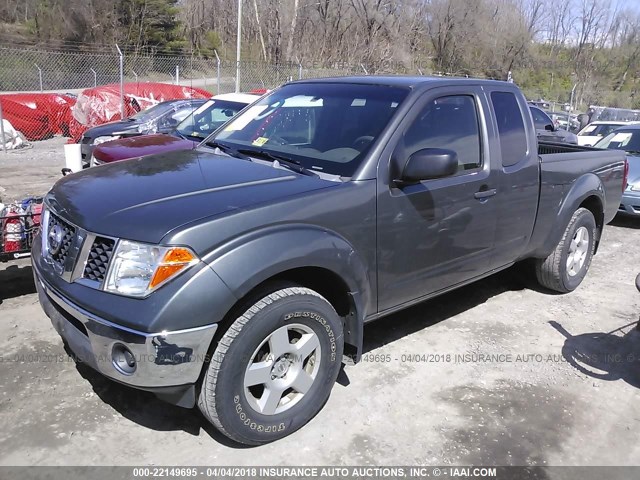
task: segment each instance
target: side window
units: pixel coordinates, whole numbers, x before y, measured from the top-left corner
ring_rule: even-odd
[[[482,164],[480,135],[479,130],[478,114],[474,97],[467,95],[443,96],[428,103],[405,133],[404,142],[407,155],[410,155],[420,150],[428,148],[440,148],[456,151],[458,158],[459,172],[480,168]]]
[[[523,158],[527,151],[527,140],[522,113],[515,95],[509,92],[496,92],[491,92],[491,99],[496,117],[501,147],[503,166],[510,166],[520,162]]]
[[[177,109],[171,116],[171,118],[176,122],[174,123],[178,123],[182,121],[190,115],[194,109],[190,106],[185,106]]]
[[[536,129],[545,129],[546,125],[553,124],[552,120],[542,111],[532,106],[531,110],[535,125]]]
[[[211,109],[210,117],[212,128],[212,130],[218,128],[236,114],[238,113],[239,109],[225,108],[218,108]]]

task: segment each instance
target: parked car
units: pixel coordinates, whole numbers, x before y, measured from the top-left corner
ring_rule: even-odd
[[[561,142],[573,144],[578,144],[577,136],[574,133],[558,128],[554,122],[542,109],[530,105],[529,107],[531,112],[539,141],[552,142]]]
[[[629,122],[617,121],[596,121],[591,123],[584,128],[577,134],[578,138],[578,144],[582,146],[592,146],[615,130],[621,127],[629,124]]]
[[[636,287],[639,292],[640,292],[640,275],[639,273],[636,277],[635,282]],[[640,323],[639,321],[636,325],[636,330],[639,330],[640,332]]]
[[[183,120],[172,130],[166,134],[161,133],[141,136],[127,137],[102,143],[96,146],[91,157],[90,165],[94,166],[146,155],[162,153],[175,150],[182,150],[195,148],[201,141],[245,107],[259,98],[259,95],[235,93],[217,95],[203,104]]]
[[[46,196],[41,241],[34,242],[32,261],[40,302],[58,332],[81,360],[108,378],[155,394],[182,407],[197,407],[223,434],[242,444],[263,444],[291,434],[312,419],[327,401],[343,361],[357,363],[363,352],[363,324],[485,277],[524,259],[533,259],[539,283],[550,290],[567,293],[578,287],[586,275],[606,224],[616,215],[625,180],[625,152],[540,143],[524,96],[513,83],[470,79],[365,76],[297,81],[272,91],[217,130],[197,148],[106,165],[61,178]]]
[[[572,113],[561,111],[557,111],[543,110],[545,114],[551,118],[556,129],[561,130],[568,131],[575,134],[580,130],[580,123],[577,115]]]
[[[629,124],[612,132],[595,145],[596,148],[622,150],[626,152],[629,170],[628,177],[628,182],[619,206],[619,213],[625,215],[640,216],[640,124]]]
[[[167,132],[172,131],[179,123],[207,101],[206,99],[180,99],[161,102],[126,119],[104,124],[91,128],[84,133],[80,139],[83,164],[89,166],[90,159],[94,148],[102,143],[118,139],[124,136],[131,136]]]

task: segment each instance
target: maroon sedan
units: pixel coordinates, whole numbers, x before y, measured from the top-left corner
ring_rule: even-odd
[[[106,142],[98,145],[93,151],[90,166],[95,166],[107,163],[177,150],[187,150],[195,148],[198,144],[246,106],[258,99],[259,95],[236,93],[217,95],[197,109],[177,126],[174,131],[168,134],[139,135]]]

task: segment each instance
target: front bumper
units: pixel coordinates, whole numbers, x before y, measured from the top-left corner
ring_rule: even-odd
[[[621,201],[618,212],[623,214],[636,216],[640,216],[640,192],[632,192],[628,190],[623,194]]]
[[[182,330],[145,333],[114,324],[90,313],[65,298],[43,280],[35,267],[34,275],[40,303],[55,328],[79,360],[105,376],[124,384],[137,388],[155,392],[162,398],[178,405],[188,407],[194,406],[194,395],[192,385],[196,383],[201,372],[207,352],[217,328],[217,324]],[[122,351],[123,347],[129,350],[135,360],[135,368],[129,372],[124,371],[114,356],[116,351]]]

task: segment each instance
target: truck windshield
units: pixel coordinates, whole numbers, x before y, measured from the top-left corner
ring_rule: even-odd
[[[335,83],[301,83],[288,85],[265,97],[206,140],[204,144],[219,142],[249,155],[254,150],[262,155],[269,154],[285,157],[307,169],[345,177],[353,175],[408,93],[408,89],[385,86]]]
[[[169,102],[163,102],[150,107],[144,110],[138,112],[130,117],[129,116],[129,120],[144,121],[159,117],[174,107]]]
[[[243,103],[221,100],[215,100],[211,99],[193,112],[193,114],[184,119],[175,129],[181,135],[187,137],[191,137],[198,141],[200,141],[212,133],[240,111],[247,105]]]

